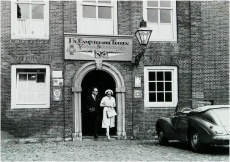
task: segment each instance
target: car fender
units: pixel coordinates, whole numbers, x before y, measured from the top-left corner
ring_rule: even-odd
[[[159,132],[159,128],[161,128],[161,129],[167,138],[171,138],[174,133],[175,135],[175,129],[171,123],[170,119],[165,117],[161,117],[163,118],[158,119],[156,123],[156,130],[157,134]]]
[[[197,131],[199,135],[199,140],[203,143],[207,143],[212,140],[210,130],[209,132],[210,126],[210,122],[204,120],[204,119],[196,117],[195,117],[188,119],[188,124],[187,139],[189,139],[189,133],[191,129],[193,129],[197,130]]]

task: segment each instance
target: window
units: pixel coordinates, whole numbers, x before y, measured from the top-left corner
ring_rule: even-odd
[[[150,41],[176,41],[177,39],[177,33],[176,14],[176,1],[174,0],[167,0],[169,1],[163,0],[147,0],[143,1],[143,15],[145,20],[147,20],[147,26],[153,30],[150,39]]]
[[[169,66],[157,67],[159,66],[150,66],[144,68],[144,90],[145,94],[144,97],[145,107],[171,107],[176,106],[178,99],[177,73],[177,67]]]
[[[102,34],[113,35],[117,35],[117,1],[115,0],[79,0],[77,6],[77,27],[78,33],[89,34]]]
[[[11,79],[12,77],[11,83],[12,87],[11,92],[11,107],[14,108],[49,108],[50,104],[50,69],[48,65],[12,65],[11,72],[12,74]]]
[[[12,39],[21,39],[25,38],[34,39],[32,38],[41,39],[48,39],[49,37],[49,1],[45,0],[12,0],[11,3],[11,35]]]

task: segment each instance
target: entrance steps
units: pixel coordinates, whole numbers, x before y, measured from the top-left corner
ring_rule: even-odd
[[[105,136],[98,136],[98,138],[96,139],[92,136],[82,136],[82,140],[87,141],[108,141],[107,137]],[[117,136],[110,136],[110,140],[112,141],[113,140],[117,140]]]

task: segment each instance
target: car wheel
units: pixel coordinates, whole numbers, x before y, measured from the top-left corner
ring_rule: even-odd
[[[202,152],[206,149],[205,148],[206,145],[202,143],[201,144],[199,137],[200,139],[198,132],[194,129],[192,130],[191,130],[189,138],[191,139],[189,139],[192,150],[192,151],[197,152]]]
[[[166,145],[168,142],[168,140],[165,136],[162,130],[161,129],[158,133],[158,138],[160,146],[161,145]]]

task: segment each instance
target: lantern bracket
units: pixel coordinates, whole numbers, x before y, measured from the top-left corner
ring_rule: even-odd
[[[137,67],[138,66],[140,61],[144,54],[146,50],[145,46],[142,50],[142,52],[135,56],[134,61],[133,59],[132,65]]]

